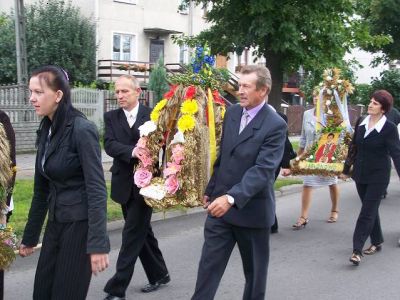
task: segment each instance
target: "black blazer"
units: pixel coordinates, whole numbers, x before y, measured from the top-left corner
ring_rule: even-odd
[[[104,147],[107,154],[113,158],[113,164],[110,170],[112,174],[111,185],[111,197],[115,202],[123,204],[127,203],[130,198],[132,190],[133,188],[134,197],[139,197],[139,189],[133,182],[133,168],[138,162],[137,158],[132,158],[132,152],[136,144],[140,137],[138,127],[150,119],[150,115],[151,109],[140,104],[135,124],[130,128],[124,112],[122,108],[110,111],[104,114],[105,131],[104,140]]]
[[[0,123],[2,123],[4,127],[10,146],[10,156],[12,163],[12,167],[16,166],[16,148],[15,133],[12,126],[9,118],[5,112],[1,110],[0,111]],[[11,200],[12,192],[12,188],[14,187],[15,181],[16,173],[14,172],[12,180],[10,184],[11,188],[11,192],[8,193],[7,198],[7,205],[9,205]]]
[[[22,243],[28,246],[35,246],[38,242],[41,230],[47,211],[49,212],[48,220],[62,223],[88,220],[89,231],[88,229],[87,253],[108,253],[110,248],[106,230],[107,215],[107,196],[103,170],[101,162],[101,152],[98,134],[96,126],[85,118],[79,116],[69,120],[64,130],[56,132],[52,138],[45,156],[44,172],[42,166],[42,159],[47,138],[47,132],[41,132],[36,159],[34,193],[28,218],[23,237]]]
[[[366,130],[365,126],[358,126],[354,129],[358,132],[355,133],[356,138],[352,142],[357,146],[357,153],[354,160],[352,177],[356,183],[364,184],[379,183],[388,184],[390,179],[391,162],[390,157],[392,157],[394,164],[399,175],[400,168],[400,144],[398,131],[396,126],[391,122],[387,120],[379,133],[374,129],[365,139],[364,136]]]
[[[287,129],[285,121],[266,104],[243,130],[240,135],[238,134],[242,112],[242,107],[235,105],[228,108],[225,116],[219,154],[214,166],[214,171],[206,189],[205,195],[209,196],[212,200],[224,194],[229,194],[234,198],[235,204],[222,218],[228,223],[238,226],[256,228],[268,228],[274,223],[275,209],[275,199],[273,185],[275,181],[275,171],[278,167],[282,159]]]

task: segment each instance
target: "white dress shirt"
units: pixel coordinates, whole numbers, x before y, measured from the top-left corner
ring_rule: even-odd
[[[359,126],[365,126],[365,130],[364,138],[366,138],[374,129],[379,133],[382,129],[387,119],[385,115],[383,115],[375,125],[375,126],[369,129],[368,130],[368,125],[370,120],[370,116],[368,115],[361,123]]]
[[[123,109],[124,112],[128,122],[130,129],[133,126],[136,121],[137,116],[138,112],[139,105],[138,104],[130,111]]]

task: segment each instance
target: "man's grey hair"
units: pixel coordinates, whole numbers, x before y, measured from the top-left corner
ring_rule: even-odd
[[[119,76],[117,80],[121,78],[125,78],[131,81],[134,89],[139,88],[140,88],[140,85],[138,80],[135,76],[126,74]]]
[[[247,74],[256,73],[257,77],[256,86],[257,90],[263,87],[267,87],[268,89],[268,94],[271,90],[272,86],[272,81],[270,72],[268,68],[262,65],[246,65],[245,67],[244,65],[240,73],[243,74]]]

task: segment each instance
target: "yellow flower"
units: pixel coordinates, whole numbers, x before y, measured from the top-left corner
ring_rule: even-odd
[[[181,107],[181,111],[183,114],[187,114],[194,115],[198,110],[198,106],[196,100],[191,99],[189,100],[184,101]]]
[[[154,108],[153,111],[157,111],[158,112],[162,110],[165,106],[167,102],[167,99],[163,99],[159,101]]]
[[[155,122],[156,124],[158,120],[160,115],[159,111],[158,111],[154,109],[153,110],[150,115],[150,117],[151,121]]]
[[[221,106],[220,108],[221,114],[221,118],[224,119],[225,113],[226,110],[224,106]]]
[[[186,115],[181,116],[178,121],[178,129],[182,132],[184,132],[188,130],[193,130],[195,126],[195,120],[192,115],[184,114]]]

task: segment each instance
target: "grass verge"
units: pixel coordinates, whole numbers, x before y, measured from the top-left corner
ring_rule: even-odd
[[[10,220],[9,225],[13,227],[17,235],[17,236],[21,237],[27,220],[28,213],[29,211],[33,193],[33,180],[25,179],[27,180],[17,180],[15,185],[13,199],[14,197],[14,210],[12,216]],[[107,207],[107,215],[108,221],[110,221],[122,219],[122,214],[121,210],[120,205],[111,200],[109,194],[110,188],[110,184],[111,183],[107,182],[107,190],[108,194]],[[275,189],[279,189],[283,186],[302,183],[302,181],[297,179],[278,179],[275,184]],[[178,207],[176,208],[171,208],[174,210],[178,209],[181,210],[187,209],[183,207]]]

